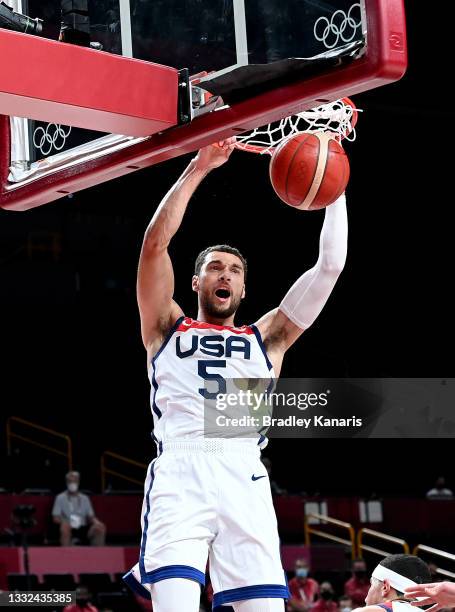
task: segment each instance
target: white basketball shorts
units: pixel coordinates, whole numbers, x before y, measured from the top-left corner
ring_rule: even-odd
[[[214,592],[214,607],[241,600],[263,598],[288,598],[289,594],[280,556],[278,531],[267,472],[260,459],[260,451],[254,440],[233,440],[206,439],[202,440],[183,440],[164,443],[162,454],[150,464],[145,484],[145,495],[142,513],[142,537],[139,564],[125,576],[125,580],[133,589],[151,598],[145,585],[169,578],[188,578],[204,585],[206,568],[209,559],[210,576]]]

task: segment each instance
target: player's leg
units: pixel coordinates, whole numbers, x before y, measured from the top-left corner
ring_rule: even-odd
[[[139,564],[138,564],[124,576],[124,580],[133,591],[138,595],[146,599],[152,599],[154,612],[174,612],[177,610],[180,612],[199,612],[200,607],[201,585],[197,582],[192,580],[181,578],[172,578],[163,580],[150,584],[141,584]]]
[[[201,587],[199,583],[191,580],[179,578],[174,578],[157,582],[149,585],[152,598],[154,612],[199,612],[200,606]]]
[[[145,485],[145,495],[142,516],[142,536],[139,563],[124,576],[124,580],[135,592],[150,599],[152,593],[154,608],[160,612],[166,610],[184,610],[190,612],[199,611],[200,585],[205,585],[205,574],[209,544],[213,540],[216,523],[216,514],[213,502],[203,485],[208,478],[205,472],[205,461],[200,461],[196,454],[165,448],[162,455],[150,466]],[[180,603],[173,607],[169,606],[171,586],[182,585],[175,590]],[[197,608],[192,606],[197,599]],[[158,597],[158,608],[154,605]]]
[[[230,605],[238,612],[261,611],[284,611],[284,601],[289,594],[280,556],[280,547],[276,519],[267,474],[256,447],[238,449],[238,444],[235,452],[225,452],[224,456],[217,458],[217,464],[220,500],[218,508],[218,531],[211,546],[210,557],[210,573],[214,594],[215,606]]]
[[[263,599],[253,599],[241,601],[231,604],[235,612],[284,612],[284,600],[275,598],[265,598]]]

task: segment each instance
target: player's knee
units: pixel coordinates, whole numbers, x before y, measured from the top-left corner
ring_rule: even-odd
[[[261,599],[255,599],[245,600],[233,603],[232,606],[235,612],[284,612],[284,600],[279,598],[263,598]]]
[[[171,578],[150,584],[150,588],[153,604],[154,612],[175,612],[177,609],[180,612],[199,612],[200,600],[201,586],[195,581],[184,578]]]

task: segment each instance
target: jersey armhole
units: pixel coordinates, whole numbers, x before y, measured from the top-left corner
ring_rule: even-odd
[[[267,354],[267,352],[259,330],[255,324],[248,325],[253,331],[255,335],[259,345],[262,351],[266,361],[267,366],[269,370],[269,371],[273,369],[273,366]]]
[[[150,361],[151,364],[153,365],[168,343],[173,335],[180,325],[185,318],[184,314],[180,317],[179,317],[170,329],[167,334],[158,350]]]

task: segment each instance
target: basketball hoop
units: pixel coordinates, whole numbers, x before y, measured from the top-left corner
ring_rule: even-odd
[[[299,133],[307,133],[324,131],[333,133],[335,139],[339,142],[344,139],[354,141],[356,137],[355,126],[357,122],[359,110],[349,98],[345,98],[293,115],[286,117],[280,121],[257,128],[245,134],[237,136],[236,148],[247,152],[272,155],[279,144],[286,139]]]

